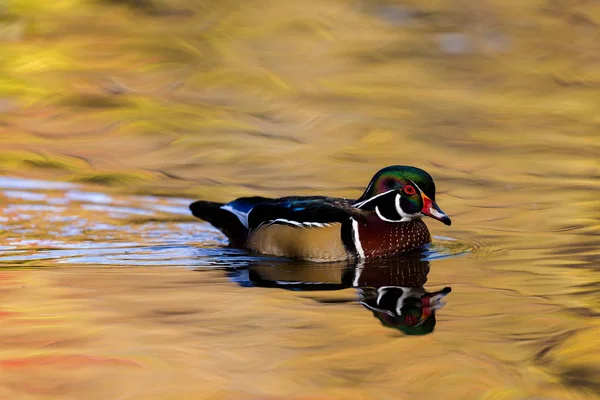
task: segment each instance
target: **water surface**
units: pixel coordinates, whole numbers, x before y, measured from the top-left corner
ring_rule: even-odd
[[[177,0],[119,1],[14,1],[0,8],[0,399],[9,399],[345,399],[592,399],[600,397],[600,237],[599,42],[597,5],[592,1],[449,2],[328,0],[293,2],[272,1],[212,2]],[[252,255],[228,247],[219,232],[189,216],[186,205],[193,199],[227,201],[239,196],[330,195],[357,198],[378,169],[391,164],[416,165],[436,178],[439,206],[453,218],[451,227],[427,220],[435,242],[422,256],[393,263],[315,265]]]
[[[93,389],[92,398],[107,398],[127,392],[132,399],[184,391],[203,398],[214,392],[225,398],[254,398],[256,392],[285,397],[295,386],[318,396],[357,398],[393,397],[401,390],[412,395],[477,397],[481,394],[531,397],[546,392],[550,398],[592,398],[596,390],[596,339],[597,297],[593,261],[597,250],[577,228],[535,234],[565,240],[563,250],[555,242],[538,251],[535,259],[523,259],[533,252],[515,245],[525,232],[497,229],[512,240],[489,242],[462,234],[435,237],[433,246],[421,254],[388,262],[315,264],[254,255],[226,247],[226,239],[213,227],[187,216],[189,199],[154,196],[126,195],[90,186],[7,177],[0,178],[1,203],[0,289],[4,300],[0,312],[3,321],[0,380],[9,399],[15,392],[35,396],[76,396]],[[37,379],[26,384],[21,378],[24,373]],[[441,225],[431,221],[430,226],[435,233]],[[139,384],[140,380],[157,381],[161,384]],[[443,386],[434,382],[446,376]],[[576,247],[571,242],[581,236]]]

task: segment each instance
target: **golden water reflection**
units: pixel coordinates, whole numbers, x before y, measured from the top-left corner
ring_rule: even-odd
[[[0,264],[0,319],[0,394],[6,398],[170,398],[245,399],[266,398],[340,398],[359,399],[403,396],[469,398],[565,398],[586,399],[595,397],[598,306],[592,270],[580,267],[598,250],[576,229],[536,233],[535,240],[516,242],[518,234],[489,229],[473,240],[459,221],[457,232],[430,225],[435,235],[433,247],[419,256],[384,263],[332,264],[298,263],[283,259],[258,257],[225,247],[226,241],[216,230],[186,214],[189,199],[131,195],[89,186],[3,177],[0,181],[2,198]],[[453,287],[444,306],[437,294],[447,294],[445,287]]]
[[[590,1],[357,1],[337,0],[217,2],[179,0],[107,1],[62,0],[58,1],[14,0],[0,3],[0,400],[9,399],[413,399],[592,399],[600,397],[600,279],[600,229],[599,48],[597,3]],[[225,201],[241,196],[327,195],[357,197],[378,169],[393,164],[416,165],[435,177],[439,200],[454,222],[450,228],[428,220],[435,242],[424,260],[430,264],[426,282],[397,283],[397,267],[364,268],[366,282],[355,285],[343,271],[257,257],[228,247],[219,232],[189,216],[186,205],[194,199]],[[435,312],[436,328],[426,335],[409,335],[381,324],[372,301],[379,287],[421,287],[430,294],[451,286],[446,305]],[[262,286],[268,281],[339,283],[345,285],[337,290],[287,290]]]

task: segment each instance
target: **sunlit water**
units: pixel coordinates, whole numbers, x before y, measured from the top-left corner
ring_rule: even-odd
[[[0,250],[0,263],[5,266],[35,267],[39,268],[65,265],[88,266],[108,265],[113,267],[142,266],[179,266],[198,270],[219,268],[227,270],[231,281],[243,286],[274,287],[296,290],[334,290],[358,288],[357,301],[378,316],[385,325],[396,328],[407,334],[430,334],[435,328],[435,312],[445,304],[440,300],[447,294],[427,293],[424,288],[431,260],[463,255],[472,251],[465,245],[443,246],[447,242],[454,242],[452,238],[441,238],[423,252],[386,263],[347,262],[319,264],[303,263],[291,260],[254,256],[243,251],[225,247],[226,241],[219,232],[205,223],[176,221],[183,216],[189,216],[190,199],[162,198],[151,196],[123,196],[87,191],[76,185],[2,177],[0,181],[0,188],[7,204],[2,208],[4,239],[5,244]]]
[[[349,1],[345,0],[218,2],[188,0],[0,1],[0,400],[27,399],[394,400],[423,399],[524,400],[597,399],[600,395],[600,183],[598,6],[594,1]],[[188,215],[187,204],[193,199],[227,201],[240,196],[328,195],[358,197],[376,170],[395,163],[423,167],[436,179],[438,205],[453,218],[451,227],[426,219],[435,243],[420,256],[376,264],[313,264],[253,255],[227,247],[223,235]]]
[[[87,191],[76,185],[4,177],[0,177],[0,188],[4,200],[0,228],[3,233],[3,245],[0,249],[0,261],[5,265],[29,266],[33,261],[35,266],[69,264],[83,265],[146,266],[185,266],[190,267],[207,266],[247,266],[252,263],[270,261],[265,258],[253,257],[242,251],[225,247],[227,240],[214,228],[208,224],[191,220],[188,206],[193,200],[150,196],[126,196]],[[462,254],[471,251],[467,244],[445,247],[443,243],[454,242],[453,238],[439,237],[433,246],[423,253],[423,259],[428,260]]]
[[[495,398],[533,398],[536,393],[550,393],[547,398],[590,397],[596,390],[597,356],[589,352],[597,342],[597,290],[585,271],[573,273],[546,260],[551,269],[522,261],[514,251],[464,237],[435,236],[433,245],[421,254],[388,262],[315,264],[255,255],[226,247],[226,239],[214,228],[190,217],[187,206],[192,199],[127,195],[74,184],[1,177],[0,256],[1,333],[0,378],[10,399],[15,391],[50,396],[83,392],[101,376],[127,371],[145,379],[167,379],[163,386],[144,386],[124,378],[113,378],[136,396],[154,395],[165,396],[171,385],[183,386],[202,398],[212,398],[205,393],[216,391],[226,398],[252,398],[254,389],[284,396],[293,385],[308,386],[315,397],[334,388],[341,398],[361,398],[371,390],[393,399],[402,377],[389,382],[385,376],[411,374],[413,394],[424,390],[435,398],[446,393],[468,399],[483,391]],[[38,375],[36,382],[23,387],[20,377],[22,373],[45,374],[49,367],[55,372],[48,376]],[[85,371],[90,380],[78,381],[60,372],[74,367]],[[454,379],[433,393],[426,387],[445,375]],[[94,398],[111,398],[122,390],[104,388]],[[216,374],[202,383],[187,378],[199,373]],[[266,376],[287,382],[285,386],[260,381]],[[237,379],[244,379],[244,386],[230,385]]]

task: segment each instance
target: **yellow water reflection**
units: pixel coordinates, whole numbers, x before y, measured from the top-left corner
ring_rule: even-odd
[[[570,1],[302,1],[194,2],[186,0],[102,1],[65,0],[48,2],[13,0],[0,8],[0,399],[413,399],[588,399],[600,397],[600,309],[598,268],[600,264],[600,179],[598,6],[592,2]],[[186,203],[194,197],[223,202],[244,195],[278,196],[312,194],[357,197],[376,170],[395,163],[423,167],[436,179],[440,202],[453,221],[452,227],[427,221],[441,255],[461,253],[461,257],[431,258],[424,290],[431,293],[451,286],[446,305],[437,311],[434,332],[415,337],[385,326],[357,301],[360,290],[349,286],[333,291],[297,291],[247,285],[232,278],[230,271],[205,269],[238,267],[270,274],[282,267],[279,261],[256,259],[223,247],[223,237],[185,213]],[[36,183],[10,177],[44,179]]]

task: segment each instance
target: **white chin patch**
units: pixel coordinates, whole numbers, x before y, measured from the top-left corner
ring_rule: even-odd
[[[375,208],[375,211],[377,215],[379,218],[380,219],[387,222],[403,222],[402,219],[394,220],[389,219],[383,216],[380,211],[377,205]]]
[[[395,204],[396,210],[399,215],[402,218],[397,222],[406,222],[421,218],[421,214],[420,213],[414,214],[409,214],[403,211],[400,204],[401,196],[398,194],[395,199]]]
[[[395,198],[395,209],[398,215],[398,219],[392,219],[384,217],[380,211],[378,206],[375,207],[375,211],[378,217],[383,221],[396,223],[401,222],[406,222],[422,218],[423,214],[419,213],[413,214],[409,214],[403,211],[400,205],[401,195],[397,194]]]

